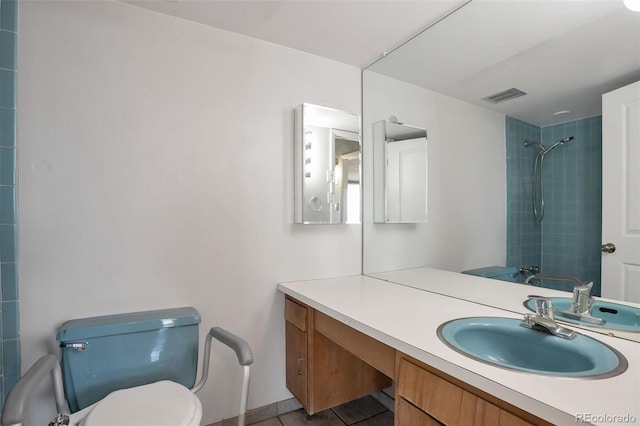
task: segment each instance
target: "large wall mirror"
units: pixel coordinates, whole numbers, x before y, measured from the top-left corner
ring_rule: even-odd
[[[640,226],[630,218],[640,216],[640,175],[638,163],[640,124],[640,101],[630,101],[623,124],[611,124],[603,108],[603,95],[623,87],[640,99],[640,74],[640,13],[627,10],[622,1],[494,1],[472,0],[363,71],[363,180],[373,182],[376,172],[374,137],[375,123],[395,115],[397,119],[428,130],[428,219],[427,223],[395,224],[376,223],[374,188],[365,186],[363,196],[363,271],[366,275],[411,268],[428,267],[458,272],[492,266],[512,267],[517,270],[535,267],[545,273],[572,275],[594,283],[593,294],[640,303]],[[622,139],[607,129],[617,127],[634,139],[626,149],[629,155],[625,160],[607,158],[612,139]],[[607,279],[605,264],[614,258],[624,277]],[[625,187],[627,204],[608,198],[612,187]],[[629,241],[621,254],[622,237],[607,234],[607,229],[624,230]],[[602,171],[611,164],[624,171],[615,181]],[[569,291],[571,283],[540,282],[540,286]],[[615,254],[601,252],[604,242],[619,245]],[[615,214],[609,215],[605,208],[611,203]]]

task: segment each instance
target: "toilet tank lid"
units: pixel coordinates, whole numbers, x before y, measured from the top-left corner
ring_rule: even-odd
[[[57,333],[57,341],[66,342],[105,336],[138,332],[173,327],[177,327],[200,324],[201,319],[200,315],[196,309],[191,307],[178,308],[120,314],[71,320],[62,324]]]

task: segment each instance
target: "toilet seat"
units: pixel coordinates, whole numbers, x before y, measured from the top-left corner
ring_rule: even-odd
[[[131,388],[114,391],[97,403],[87,416],[81,425],[85,426],[199,426],[202,415],[202,406],[197,396],[184,386],[167,380]]]

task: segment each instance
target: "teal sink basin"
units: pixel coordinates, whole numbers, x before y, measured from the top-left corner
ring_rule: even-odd
[[[543,332],[520,326],[520,320],[496,317],[477,317],[452,320],[441,325],[437,332],[440,339],[452,349],[473,359],[499,367],[524,372],[550,376],[597,379],[615,376],[625,371],[628,365],[624,356],[611,347],[592,338],[578,333],[574,339],[566,339]]]
[[[640,309],[629,306],[597,300],[594,304],[591,310],[591,317],[598,318],[605,320],[604,324],[593,324],[576,319],[562,316],[557,312],[569,309],[572,301],[571,297],[553,297],[552,299],[554,314],[556,314],[556,320],[560,320],[564,322],[597,328],[640,333]],[[529,300],[524,302],[524,306],[531,311],[535,311],[535,301]]]

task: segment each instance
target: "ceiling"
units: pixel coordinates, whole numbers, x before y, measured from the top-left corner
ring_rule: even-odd
[[[466,2],[468,0],[231,0],[125,0],[126,3],[229,31],[264,40],[362,68],[374,61],[406,40]]]
[[[129,4],[274,43],[362,68],[375,63],[368,69],[542,126],[546,126],[600,114],[602,93],[640,79],[640,14],[626,9],[620,0],[275,0],[122,0]],[[482,98],[513,87],[522,90],[528,95],[494,105]],[[556,115],[560,111],[571,111]]]
[[[543,1],[511,0],[507,1],[485,0],[474,0],[373,65],[370,70],[509,115],[542,127],[601,114],[601,100],[602,94],[640,79],[640,13],[628,11],[621,0]],[[483,98],[511,88],[523,90],[527,95],[493,105]]]

